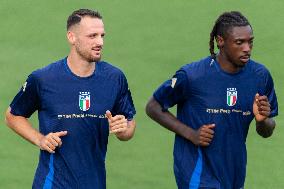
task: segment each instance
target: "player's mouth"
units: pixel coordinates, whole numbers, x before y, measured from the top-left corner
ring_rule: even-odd
[[[98,54],[97,55],[101,53],[102,48],[100,47],[95,47],[97,48],[92,48],[92,52],[93,51],[96,53],[94,54]]]
[[[249,61],[250,57],[250,55],[243,55],[245,56],[241,56],[240,59],[241,62],[246,63]]]

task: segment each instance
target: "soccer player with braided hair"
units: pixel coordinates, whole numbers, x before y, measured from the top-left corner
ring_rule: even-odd
[[[174,171],[178,189],[243,189],[245,180],[247,156],[246,147],[246,139],[250,123],[255,119],[257,133],[265,138],[271,136],[276,125],[273,117],[278,114],[278,106],[272,78],[269,72],[265,66],[254,61],[250,58],[253,45],[253,30],[248,20],[240,12],[234,11],[224,13],[217,19],[210,35],[210,56],[198,61],[186,65],[179,69],[171,79],[165,82],[156,90],[146,106],[146,114],[164,127],[176,133],[174,148]],[[167,109],[177,104],[177,117],[170,113]],[[216,54],[214,48],[214,40],[219,50]]]

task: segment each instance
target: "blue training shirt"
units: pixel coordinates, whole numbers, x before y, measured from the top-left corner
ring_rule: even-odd
[[[161,85],[154,93],[154,97],[162,107],[164,111],[177,104],[177,119],[192,128],[196,130],[205,124],[215,124],[213,140],[208,147],[197,147],[190,141],[178,135],[175,136],[174,153],[174,170],[177,183],[179,189],[194,189],[203,188],[226,189],[240,189],[244,186],[246,171],[247,156],[245,144],[249,126],[254,117],[253,110],[253,104],[256,93],[267,96],[271,105],[271,112],[270,117],[275,117],[278,113],[278,107],[272,78],[268,70],[262,65],[250,60],[238,73],[232,74],[224,72],[217,61],[208,57],[199,61],[183,66],[172,78]]]
[[[96,63],[96,68],[93,74],[88,77],[79,77],[72,73],[67,64],[67,59],[65,58],[36,71],[31,74],[22,88],[10,105],[12,114],[28,118],[38,109],[39,127],[40,132],[45,135],[51,132],[68,131],[67,135],[62,137],[62,146],[56,149],[55,153],[51,154],[46,151],[40,151],[39,161],[33,184],[33,188],[56,189],[76,188],[85,189],[106,189],[105,159],[107,148],[109,130],[108,121],[105,115],[106,110],[110,110],[113,115],[123,115],[130,121],[136,113],[132,100],[131,94],[124,74],[117,68],[105,62],[100,62]]]

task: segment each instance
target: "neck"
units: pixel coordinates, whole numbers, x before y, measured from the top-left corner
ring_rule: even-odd
[[[222,70],[228,73],[236,73],[240,71],[241,69],[241,67],[236,66],[233,62],[229,60],[227,56],[222,52],[221,51],[217,54],[216,58]]]
[[[67,60],[67,64],[71,71],[73,73],[78,76],[83,77],[87,77],[92,75],[95,70],[95,67],[96,63],[94,62],[89,62],[84,59],[79,55],[75,52],[71,50],[70,54],[68,56]]]

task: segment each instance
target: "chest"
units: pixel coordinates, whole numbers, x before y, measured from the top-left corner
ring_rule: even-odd
[[[227,113],[234,111],[241,112],[252,111],[252,107],[255,95],[258,91],[258,87],[257,80],[253,77],[248,76],[231,78],[216,76],[216,75],[203,78],[199,78],[191,82],[190,89],[190,95],[189,93],[190,100],[194,105],[203,107],[208,111],[222,112]]]
[[[72,115],[76,116],[82,114],[89,114],[93,116],[97,116],[104,115],[107,110],[112,110],[119,92],[119,88],[114,80],[113,82],[103,80],[105,79],[96,78],[89,80],[70,80],[62,78],[60,79],[44,82],[44,84],[41,88],[41,110],[47,112],[50,116],[68,115]]]

